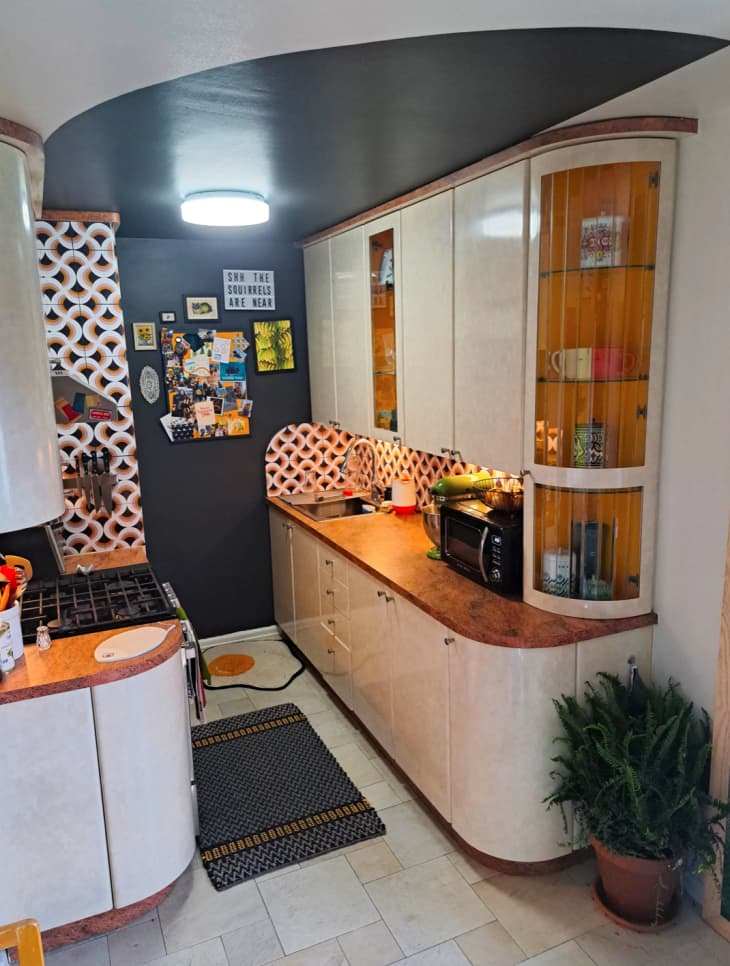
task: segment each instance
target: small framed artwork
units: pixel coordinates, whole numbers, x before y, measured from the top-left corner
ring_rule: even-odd
[[[184,299],[186,318],[188,322],[213,321],[219,319],[218,305],[218,301],[217,297],[211,296],[185,296]]]
[[[161,311],[157,314],[159,315],[159,320],[161,324],[168,324],[176,322],[176,311]]]
[[[155,323],[149,322],[137,322],[132,324],[134,349],[138,351],[157,349],[157,340]]]
[[[295,367],[295,361],[291,320],[279,320],[275,321],[253,321],[253,331],[257,368],[257,372],[264,373],[287,371],[293,371]]]

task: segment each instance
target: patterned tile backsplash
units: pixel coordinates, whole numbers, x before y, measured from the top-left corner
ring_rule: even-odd
[[[144,545],[141,501],[121,299],[113,226],[104,222],[37,221],[36,239],[49,358],[95,390],[113,398],[118,408],[117,419],[92,425],[78,420],[57,426],[61,459],[65,462],[64,478],[73,477],[75,457],[105,446],[110,450],[111,472],[117,476],[111,514],[102,508],[90,509],[82,495],[67,490],[63,526],[66,555]]]
[[[278,432],[269,443],[266,456],[266,473],[267,491],[269,495],[279,495],[342,487],[344,482],[340,468],[346,449],[356,436],[318,423],[289,424]],[[421,507],[431,502],[430,486],[443,476],[477,471],[484,468],[373,439],[377,457],[377,477],[383,485],[390,486],[397,476],[406,473],[416,481],[418,504]],[[364,448],[365,459],[369,460],[368,450]]]

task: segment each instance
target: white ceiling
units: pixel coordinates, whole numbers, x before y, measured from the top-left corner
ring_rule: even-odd
[[[0,115],[33,128],[45,138],[66,121],[90,107],[128,91],[215,66],[282,53],[381,40],[477,30],[572,26],[659,29],[730,38],[730,3],[726,0],[616,0],[593,4],[580,0],[387,0],[308,0],[296,3],[291,0],[103,0],[3,0],[0,9]]]

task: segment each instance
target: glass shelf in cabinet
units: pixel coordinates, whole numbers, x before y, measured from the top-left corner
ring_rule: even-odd
[[[380,376],[395,377],[396,375],[395,370],[376,369],[373,374],[376,376]]]
[[[571,273],[581,273],[604,272],[612,270],[638,270],[655,271],[655,264],[651,263],[645,264],[630,264],[610,265],[586,267],[572,267],[547,270],[541,270],[538,275],[542,278],[557,275],[561,275]]]

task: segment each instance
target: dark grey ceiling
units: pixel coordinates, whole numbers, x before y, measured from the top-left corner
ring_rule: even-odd
[[[247,238],[296,240],[480,158],[723,47],[723,40],[667,32],[599,29],[548,29],[468,33],[384,42],[291,54],[217,68],[133,92],[99,105],[66,123],[47,140],[45,207],[120,211],[120,234],[133,237],[226,238],[245,231]],[[182,223],[178,203],[190,191],[222,188],[255,189],[270,198],[272,213],[269,225],[242,229],[200,229]]]

